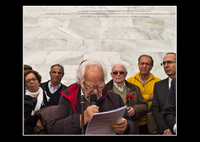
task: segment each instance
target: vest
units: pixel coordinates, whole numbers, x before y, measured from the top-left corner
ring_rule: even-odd
[[[127,90],[127,86],[125,84],[124,90],[122,92],[117,89],[119,88],[116,88],[116,87],[113,82],[113,90],[115,93],[120,95],[123,100],[124,104],[126,104],[126,100]]]
[[[62,83],[61,85],[57,91],[52,94],[49,90],[48,85],[48,83],[46,83],[46,91],[54,96],[57,100],[59,103],[59,101],[61,94],[60,92],[62,91]]]

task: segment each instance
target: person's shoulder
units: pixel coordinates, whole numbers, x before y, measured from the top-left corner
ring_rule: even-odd
[[[161,79],[155,76],[151,73],[149,74],[151,74],[150,77],[151,79],[152,77],[155,82],[161,81]]]
[[[44,89],[46,88],[46,84],[50,81],[48,79],[48,81],[41,83],[40,86],[43,90]]]
[[[130,77],[126,80],[129,82],[131,82],[137,78],[139,78],[139,72],[137,73],[133,76]]]
[[[155,77],[156,82],[157,81],[161,81],[161,79],[157,77]]]
[[[61,83],[62,87],[62,90],[64,90],[68,88],[67,86]]]
[[[107,92],[108,94],[107,95],[112,98],[118,97],[122,97],[120,95],[112,91],[108,90]]]
[[[155,83],[155,85],[162,85],[164,83],[168,82],[168,76],[166,79],[160,80]]]
[[[140,90],[139,86],[136,85],[127,81],[124,82],[126,82],[126,86],[131,89],[134,90]]]

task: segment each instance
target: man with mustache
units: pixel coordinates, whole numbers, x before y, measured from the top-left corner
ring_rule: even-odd
[[[144,54],[145,55],[141,55],[138,59],[139,72],[134,76],[131,77],[127,79],[127,81],[140,87],[141,92],[146,102],[150,105],[149,102],[152,101],[153,97],[153,91],[155,82],[157,82],[161,80],[161,79],[156,77],[151,73],[150,72],[153,66],[153,64],[154,62],[152,57],[148,55]],[[139,128],[140,134],[149,134],[147,124],[147,120],[146,115],[139,119]]]

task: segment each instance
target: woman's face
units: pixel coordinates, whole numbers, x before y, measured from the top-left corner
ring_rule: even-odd
[[[33,73],[29,73],[25,78],[25,86],[28,91],[33,92],[37,92],[39,89],[39,83],[36,77]]]

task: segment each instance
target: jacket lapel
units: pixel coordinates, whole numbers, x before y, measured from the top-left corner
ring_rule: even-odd
[[[169,78],[166,78],[163,83],[163,90],[165,98],[167,96],[168,96],[169,90],[169,85],[168,81],[169,83]],[[165,99],[165,100],[166,100],[167,99]]]

